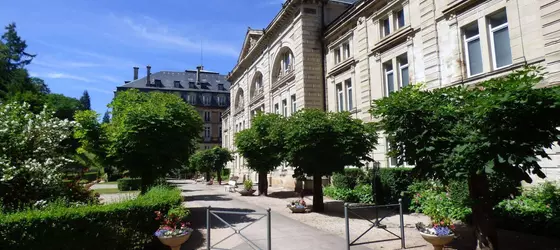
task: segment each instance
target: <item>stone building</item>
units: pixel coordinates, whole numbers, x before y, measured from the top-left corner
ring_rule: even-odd
[[[526,64],[543,66],[548,73],[542,85],[547,86],[560,84],[560,2],[549,0],[491,0],[487,1],[465,0],[395,0],[321,1],[289,0],[268,28],[263,31],[249,31],[245,43],[270,46],[275,46],[284,42],[284,37],[277,37],[275,32],[269,30],[279,19],[287,23],[284,33],[303,31],[303,36],[291,41],[290,46],[304,50],[296,50],[293,70],[295,76],[293,92],[278,92],[274,74],[264,81],[258,82],[263,89],[265,111],[290,115],[291,108],[286,112],[283,106],[291,107],[291,96],[295,94],[296,107],[321,107],[322,102],[326,111],[349,111],[357,118],[367,121],[373,120],[368,111],[373,100],[384,97],[406,85],[422,82],[428,89],[471,84],[508,73]],[[250,87],[254,80],[248,80],[260,66],[266,69],[267,58],[278,59],[266,54],[262,47],[244,46],[240,59],[231,76],[233,94],[243,88]],[[236,113],[230,113],[225,117],[229,138],[223,146],[232,147],[232,134],[249,126],[252,105],[241,106],[237,111],[249,108],[245,113],[249,119],[244,119]],[[553,178],[560,178],[560,147],[556,147],[550,151],[552,160],[543,160],[544,173]],[[372,154],[381,167],[393,167],[397,161],[386,156],[387,146],[385,139],[380,137],[378,148]],[[270,175],[274,184],[286,185],[290,181],[286,178],[274,181],[284,173],[291,173],[283,167]],[[232,165],[235,173],[248,173],[243,167],[242,158]],[[323,22],[311,22],[313,18],[308,9],[317,9],[317,15],[324,14]],[[296,9],[296,15],[285,14]]]
[[[226,76],[218,73],[204,70],[202,66],[197,67],[197,70],[186,70],[183,72],[161,71],[155,73],[151,73],[151,67],[147,66],[146,76],[142,78],[138,78],[138,67],[134,67],[133,81],[126,81],[125,85],[117,87],[117,91],[122,91],[133,88],[143,92],[154,91],[158,91],[176,94],[188,103],[194,106],[201,116],[204,123],[203,131],[201,134],[200,149],[209,149],[213,147],[222,145],[222,120],[223,112],[229,107],[230,101],[230,83],[226,80]]]

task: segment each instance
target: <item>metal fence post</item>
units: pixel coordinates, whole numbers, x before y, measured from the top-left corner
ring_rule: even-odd
[[[210,250],[211,248],[211,240],[210,236],[211,230],[211,221],[210,212],[211,206],[208,206],[206,215],[207,219],[207,250]]]
[[[399,208],[400,214],[399,212],[400,218],[400,223],[401,241],[401,245],[402,249],[405,249],[405,239],[404,226],[403,209],[402,199],[399,199]]]
[[[346,241],[347,245],[347,250],[350,250],[350,239],[349,226],[348,209],[348,203],[345,203],[344,206],[345,224]]]
[[[267,210],[267,250],[271,250],[271,210],[269,207]]]

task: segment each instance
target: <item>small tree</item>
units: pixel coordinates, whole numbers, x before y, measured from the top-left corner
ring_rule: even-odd
[[[377,141],[377,136],[372,126],[365,124],[360,120],[351,118],[349,113],[326,113],[320,110],[308,109],[297,112],[289,118],[285,134],[285,141],[286,159],[291,166],[295,167],[296,174],[305,174],[313,177],[313,210],[320,212],[324,210],[322,187],[322,177],[337,172],[343,171],[346,166],[363,166],[364,161],[371,161],[369,155]]]
[[[190,166],[192,170],[195,170],[201,173],[205,173],[205,177],[206,181],[210,181],[212,171],[214,170],[213,163],[214,160],[210,150],[201,150],[196,152],[190,157],[189,162]]]
[[[83,110],[90,110],[91,108],[91,102],[89,94],[87,90],[86,89],[83,93],[83,94],[79,100],[82,106]]]
[[[110,122],[110,118],[111,120],[110,115],[108,109],[104,114],[102,119],[102,123],[105,124],[111,123]]]
[[[181,167],[196,150],[202,128],[202,120],[196,110],[191,106],[186,104],[181,98],[176,95],[157,92],[141,93],[135,89],[117,93],[110,106],[113,116],[111,121],[107,127],[108,149],[109,156],[114,165],[127,169],[132,177],[142,177],[142,193],[146,192],[148,187],[159,177],[163,177],[170,172]]]
[[[489,80],[476,87],[457,87],[423,91],[417,86],[410,86],[374,102],[372,113],[381,119],[380,124],[391,144],[391,154],[398,157],[399,164],[407,163],[415,166],[414,170],[421,176],[438,179],[445,182],[455,179],[467,179],[470,197],[472,201],[473,223],[480,248],[498,249],[496,230],[492,214],[492,205],[488,175],[497,172],[514,180],[532,182],[530,174],[535,174],[542,178],[546,176],[541,170],[537,157],[549,158],[545,150],[560,140],[560,88],[537,89],[533,87],[543,79],[538,68],[531,67],[513,73],[507,76]]]
[[[252,119],[251,128],[241,131],[235,135],[235,144],[238,151],[247,161],[249,168],[258,172],[259,180],[258,190],[260,195],[267,195],[267,173],[273,170],[283,162],[284,158],[284,132],[283,128],[285,124],[285,119],[281,116],[277,114],[264,114],[260,113]]]
[[[218,182],[221,186],[222,177],[221,175],[226,163],[233,160],[232,154],[231,153],[228,149],[219,147],[213,147],[215,148],[211,149],[211,154],[213,158],[213,162],[214,170],[216,171],[217,175]]]

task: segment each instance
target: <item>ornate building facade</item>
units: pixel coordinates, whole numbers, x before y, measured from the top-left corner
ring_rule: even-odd
[[[250,126],[250,119],[256,110],[279,113],[288,116],[300,107],[322,108],[328,111],[349,111],[357,118],[367,121],[373,121],[368,111],[373,100],[381,98],[409,84],[424,83],[428,89],[471,84],[508,73],[527,64],[543,66],[548,74],[541,86],[560,85],[560,3],[556,1],[524,0],[492,0],[486,1],[464,0],[396,0],[320,1],[288,0],[273,22],[263,31],[249,31],[238,63],[229,77],[232,84],[232,100],[243,100],[239,106],[235,105],[224,117],[224,126],[227,130],[228,139],[223,142],[225,147],[233,148],[233,136],[235,132]],[[550,150],[552,160],[543,160],[544,173],[555,179],[560,178],[560,146]],[[372,156],[383,167],[394,167],[397,161],[386,156],[387,144],[382,136]],[[292,186],[291,168],[285,166],[270,174],[273,185]],[[236,175],[255,178],[254,174],[244,168],[242,157],[237,157],[236,162],[229,166]],[[284,57],[285,47],[291,48],[288,55]],[[249,90],[247,98],[243,95],[245,90]]]

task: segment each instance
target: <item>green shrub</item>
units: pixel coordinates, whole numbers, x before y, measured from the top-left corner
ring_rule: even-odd
[[[253,182],[249,179],[248,179],[243,182],[245,190],[250,191],[248,190],[252,190],[253,186]]]
[[[373,203],[372,192],[371,185],[363,184],[359,184],[354,189],[342,188],[338,188],[334,186],[330,186],[324,187],[323,191],[324,195],[330,197],[334,199],[352,203]]]
[[[552,184],[547,182],[524,192],[522,195],[510,200],[504,200],[494,207],[494,214],[497,225],[501,228],[529,233],[532,234],[554,237],[560,237],[560,188]]]
[[[352,189],[358,184],[365,178],[365,173],[362,169],[358,168],[347,168],[341,173],[334,173],[332,177],[332,183],[334,187],[341,188],[345,188]]]
[[[98,172],[87,172],[83,174],[82,179],[88,181],[86,182],[91,182],[97,180],[98,178]]]
[[[0,249],[52,249],[60,250],[81,249],[85,250],[114,249],[143,249],[150,244],[159,244],[152,234],[159,228],[159,221],[156,221],[154,211],[166,212],[170,209],[180,205],[182,200],[180,190],[160,187],[155,187],[145,194],[135,199],[106,205],[96,205],[48,208],[44,210],[30,210],[9,214],[0,214]]]
[[[124,191],[139,190],[141,187],[141,179],[139,178],[123,178],[118,180],[118,188],[120,191]]]
[[[366,177],[361,179],[363,184],[372,184],[375,180],[375,189],[376,199],[378,204],[396,204],[400,198],[405,198],[405,203],[408,203],[407,198],[405,194],[409,186],[413,183],[412,168],[399,167],[397,168],[380,168],[377,173],[373,170],[368,171]]]
[[[445,186],[439,182],[435,181],[426,181],[422,182],[416,182],[409,186],[408,193],[412,195],[412,200],[409,207],[410,210],[416,212],[420,212],[439,220],[442,214],[449,218],[465,222],[469,220],[472,213],[468,200],[468,189],[465,182],[452,182],[447,186]]]

